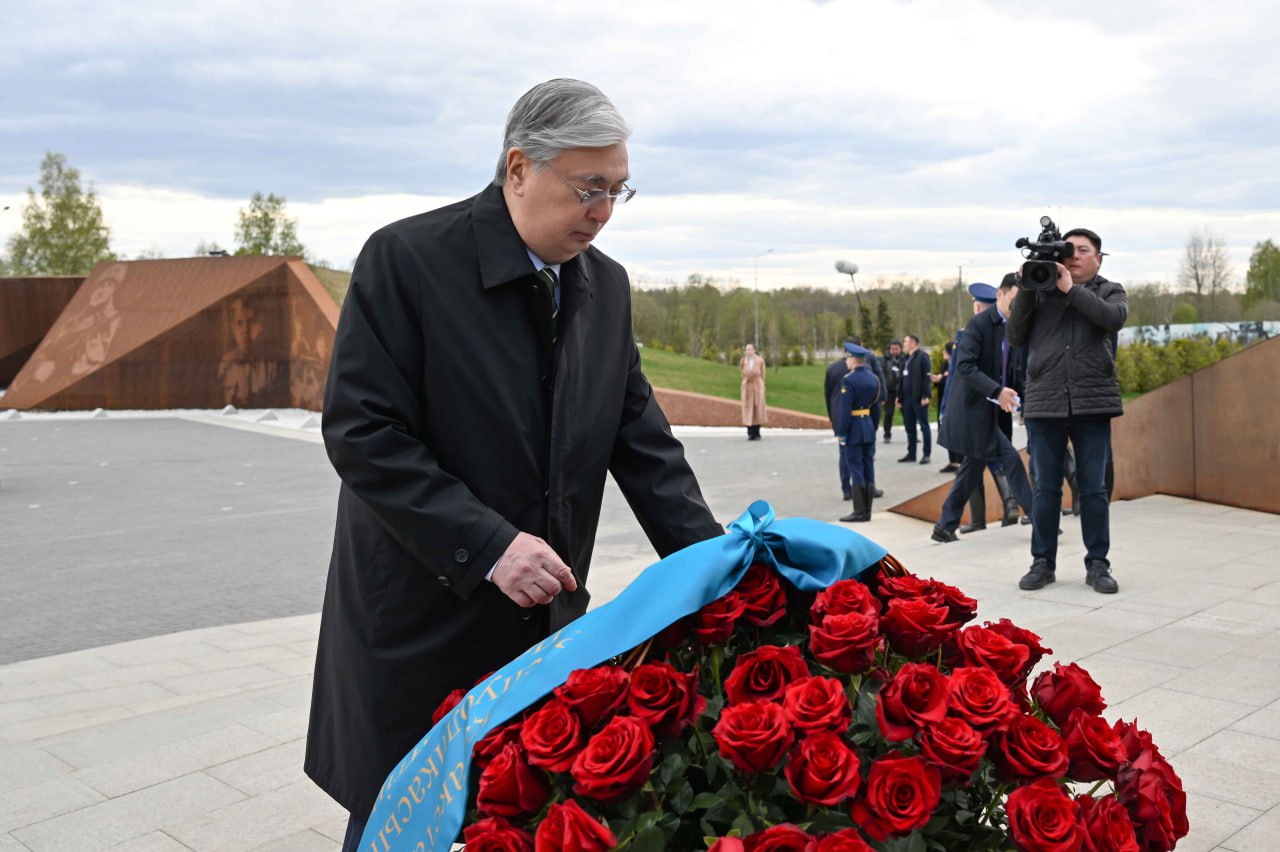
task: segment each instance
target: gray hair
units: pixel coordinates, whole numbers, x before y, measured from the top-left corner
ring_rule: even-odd
[[[505,181],[508,151],[513,147],[521,150],[540,167],[566,150],[585,147],[605,147],[626,141],[630,134],[630,128],[612,103],[600,90],[588,83],[573,79],[560,78],[547,81],[532,88],[519,99],[508,114],[502,152],[499,159],[493,184],[501,187]]]

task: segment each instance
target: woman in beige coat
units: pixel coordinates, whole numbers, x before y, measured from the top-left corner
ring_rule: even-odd
[[[743,425],[747,427],[748,440],[761,440],[760,428],[767,420],[765,400],[765,388],[766,364],[763,356],[756,354],[754,344],[747,343],[740,364],[742,378],[741,385],[741,398]]]

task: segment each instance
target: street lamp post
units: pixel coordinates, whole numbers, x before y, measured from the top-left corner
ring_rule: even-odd
[[[758,259],[772,252],[775,249],[771,248],[758,254],[753,257],[753,279],[755,318],[755,330],[754,343],[758,349],[761,345],[760,336],[758,278]]]

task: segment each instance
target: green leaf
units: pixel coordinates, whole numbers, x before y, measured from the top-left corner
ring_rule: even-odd
[[[665,852],[665,835],[661,828],[654,825],[637,832],[628,847],[637,852]]]
[[[690,809],[696,811],[708,809],[722,802],[721,796],[715,793],[707,792],[703,792],[694,796],[690,804]]]
[[[732,829],[739,831],[742,836],[748,835],[754,832],[754,824],[747,814],[741,813],[733,820],[731,825]]]

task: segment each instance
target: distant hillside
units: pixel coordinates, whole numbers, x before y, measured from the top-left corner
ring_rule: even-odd
[[[351,275],[351,271],[336,270],[311,264],[308,264],[309,268],[337,303],[340,307],[344,300],[349,284]]]

